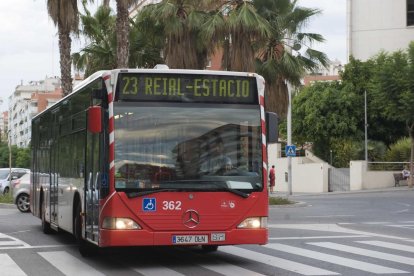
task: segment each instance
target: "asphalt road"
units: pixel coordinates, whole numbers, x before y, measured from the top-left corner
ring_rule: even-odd
[[[40,227],[40,220],[29,214],[22,214],[16,208],[0,205],[0,275],[182,275],[343,275],[393,275],[397,274],[414,275],[414,189],[397,189],[384,192],[349,193],[293,196],[292,199],[301,203],[294,206],[284,207],[270,207],[269,230],[269,244],[265,246],[226,246],[211,254],[203,254],[198,247],[184,248],[160,247],[152,248],[116,249],[106,250],[94,257],[85,259],[80,256],[73,238],[69,235],[64,233],[44,235]]]

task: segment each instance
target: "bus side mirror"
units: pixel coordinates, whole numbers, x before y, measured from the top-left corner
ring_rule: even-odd
[[[278,116],[276,113],[270,112],[266,112],[266,124],[267,134],[266,132],[267,138],[267,142],[270,143],[277,143],[278,141]]]
[[[101,132],[102,130],[102,108],[99,106],[93,106],[88,108],[88,131],[89,131],[96,134]]]

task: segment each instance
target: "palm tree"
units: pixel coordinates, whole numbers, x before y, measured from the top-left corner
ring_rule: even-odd
[[[223,62],[223,68],[227,70],[240,71],[244,71],[255,72],[256,43],[265,37],[270,36],[271,32],[269,23],[257,12],[251,0],[231,0],[229,1],[217,1],[219,5],[216,9],[216,13],[209,17],[207,21],[203,26],[203,35],[205,40],[214,42],[224,48]]]
[[[128,68],[129,50],[129,32],[130,28],[129,19],[129,13],[128,8],[133,4],[138,2],[138,0],[116,0],[117,15],[116,20],[116,27],[117,49],[117,68]]]
[[[98,70],[110,69],[117,68],[117,64],[116,21],[116,16],[112,14],[112,10],[108,7],[101,5],[93,16],[90,15],[89,11],[85,8],[86,15],[81,15],[81,23],[82,29],[81,33],[88,39],[89,43],[79,52],[72,55],[74,65],[76,69],[85,71],[85,78]],[[158,63],[163,62],[160,56],[161,50],[161,44],[158,40],[154,40],[153,36],[149,33],[143,33],[138,25],[133,22],[129,32],[130,50],[129,48],[130,55],[128,61],[128,67],[132,68],[137,67],[152,68]],[[152,32],[156,33],[157,29],[154,27]]]
[[[116,17],[111,14],[111,8],[101,5],[92,17],[89,12],[85,7],[86,15],[80,15],[82,29],[81,33],[89,40],[89,44],[82,48],[80,52],[72,54],[73,63],[76,69],[85,71],[85,77],[87,77],[98,70],[111,69],[116,68],[116,42],[115,27]]]
[[[207,63],[208,54],[214,49],[210,41],[201,39],[200,34],[202,31],[200,28],[204,23],[207,17],[207,12],[211,1],[188,0],[170,0],[168,1],[163,1],[157,4],[146,6],[138,16],[138,20],[143,28],[145,33],[151,33],[152,26],[157,26],[162,29],[159,34],[159,38],[163,39],[163,54],[167,65],[171,68],[183,68],[204,69]],[[146,23],[145,26],[141,23]]]
[[[292,85],[296,86],[300,85],[300,80],[307,71],[312,71],[321,65],[326,66],[328,62],[328,57],[323,53],[310,48],[314,42],[323,42],[324,40],[321,35],[313,33],[304,33],[300,31],[313,16],[320,14],[321,10],[305,8],[297,6],[297,0],[255,0],[254,3],[257,10],[269,23],[272,31],[270,36],[261,41],[261,46],[257,53],[257,72],[265,77],[266,83],[266,110],[275,112],[283,117],[287,115],[288,99],[287,86],[285,81],[289,81]]]
[[[60,60],[61,78],[63,93],[64,96],[72,92],[71,62],[71,39],[70,34],[77,31],[78,27],[79,18],[78,13],[77,0],[47,0],[48,13],[51,18],[58,29],[59,42]]]

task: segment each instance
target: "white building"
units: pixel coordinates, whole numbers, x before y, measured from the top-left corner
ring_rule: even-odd
[[[377,54],[382,50],[389,52],[407,49],[410,42],[414,40],[414,0],[347,0],[347,21],[348,41],[347,46],[348,56],[352,55],[356,58],[364,61],[372,57]]]
[[[39,92],[53,92],[61,86],[59,78],[55,77],[51,78],[46,78],[44,81],[32,82],[26,85],[21,84],[17,86],[13,94],[9,98],[9,111],[8,116],[9,136],[11,144],[20,147],[27,147],[31,140],[31,119],[37,112],[37,107],[31,105],[31,99],[32,93]]]

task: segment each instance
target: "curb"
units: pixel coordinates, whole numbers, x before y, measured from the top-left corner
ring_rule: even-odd
[[[9,209],[16,208],[15,204],[7,203],[0,203],[0,208],[5,209]]]
[[[288,196],[286,192],[278,192],[275,194],[269,194],[269,197],[282,197],[289,198],[293,197],[310,196],[320,196],[341,195],[353,194],[370,193],[376,193],[393,192],[410,191],[414,191],[414,188],[410,188],[406,186],[404,187],[395,187],[379,189],[355,190],[357,191],[340,191],[334,192],[312,193],[292,193],[294,194]]]
[[[305,207],[309,205],[305,202],[299,201],[294,201],[294,203],[292,204],[287,204],[273,205],[269,205],[269,208],[290,208],[301,207]]]

